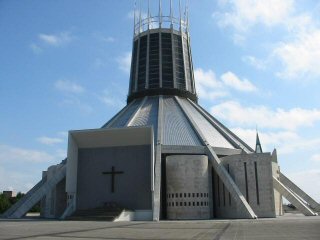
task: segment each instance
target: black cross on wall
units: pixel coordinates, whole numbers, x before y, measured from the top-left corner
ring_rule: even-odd
[[[115,167],[113,165],[111,171],[112,172],[102,172],[102,174],[110,174],[111,176],[111,192],[114,193],[115,191],[115,175],[118,174],[122,174],[125,172],[121,171],[115,171]]]

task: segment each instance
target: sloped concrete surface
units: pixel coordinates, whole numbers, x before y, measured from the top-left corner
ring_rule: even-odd
[[[317,202],[306,193],[300,188],[296,185],[287,177],[282,173],[280,173],[280,180],[283,184],[289,188],[302,199],[310,205],[312,209],[316,211],[316,212],[320,212],[320,204]]]
[[[39,182],[41,183],[38,188],[34,189],[31,190],[31,194],[28,193],[26,198],[22,199],[13,206],[14,210],[9,209],[10,213],[11,214],[4,214],[5,217],[10,218],[20,218],[23,216],[38,202],[50,191],[51,191],[53,187],[55,187],[57,183],[61,181],[66,175],[66,164],[61,164],[61,165],[55,175],[49,180],[45,182]]]
[[[97,239],[152,240],[187,240],[191,239],[212,240],[240,239],[253,240],[271,239],[294,240],[306,239],[313,240],[318,240],[320,235],[320,217],[306,217],[302,215],[297,215],[290,214],[274,219],[242,220],[216,220],[194,221],[171,221],[149,222],[87,222],[67,221],[45,220],[0,220],[0,239],[6,240],[27,239],[47,239],[68,239],[72,240],[83,239]]]
[[[291,203],[305,215],[308,216],[314,216],[318,214],[314,212],[302,201],[292,192],[287,187],[274,177],[273,178],[274,188],[278,191],[279,191],[281,195],[282,195]]]

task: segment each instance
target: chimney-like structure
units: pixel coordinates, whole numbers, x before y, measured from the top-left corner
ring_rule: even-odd
[[[170,6],[166,7],[171,9],[168,14],[163,14],[162,0],[159,0],[159,8],[156,16],[151,16],[150,6],[148,1],[148,13],[144,14],[141,8],[141,0],[140,3],[140,9],[134,11],[134,33],[130,79],[130,83],[127,102],[131,102],[132,100],[146,96],[165,95],[169,95],[185,97],[197,102],[190,42],[188,18],[188,7],[186,3],[182,12],[181,2],[179,0],[179,6],[173,6],[173,1],[170,0]],[[175,16],[174,8],[179,12],[178,17]]]

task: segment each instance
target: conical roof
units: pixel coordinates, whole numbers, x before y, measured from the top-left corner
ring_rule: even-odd
[[[244,142],[216,119],[208,113],[196,103],[186,98],[175,96],[147,96],[142,98],[136,99],[130,103],[125,107],[108,122],[102,128],[120,128],[127,127],[152,126],[155,134],[155,139],[157,139],[158,131],[161,131],[161,145],[178,146],[203,146],[204,144],[197,132],[198,132],[193,126],[188,116],[192,119],[212,147],[231,149],[241,149],[247,152],[253,152],[253,150]],[[161,104],[161,109],[158,105]]]
[[[129,89],[127,101],[128,105],[112,118],[103,128],[117,128],[147,126],[152,126],[154,131],[155,144],[170,146],[211,146],[216,148],[233,149],[238,149],[247,152],[255,152],[250,147],[216,119],[197,104],[197,96],[196,92],[188,22],[188,16],[183,21],[181,14],[176,19],[171,13],[169,18],[162,15],[161,6],[161,1],[159,1],[160,5],[159,12],[159,17],[155,18],[148,14],[145,19],[141,19],[141,8],[139,14],[139,19],[138,23],[135,16],[134,27],[133,46]],[[152,23],[157,23],[156,27],[152,27]],[[169,11],[172,13],[172,5]]]

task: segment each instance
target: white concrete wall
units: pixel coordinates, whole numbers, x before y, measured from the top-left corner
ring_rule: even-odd
[[[166,158],[166,187],[167,197],[166,195],[167,203],[167,219],[210,219],[210,203],[208,169],[208,158],[204,155],[173,155]]]
[[[41,216],[45,218],[55,218],[60,217],[64,210],[66,206],[66,200],[65,183],[65,179],[60,180],[62,181],[57,182],[57,183],[51,190],[46,193],[45,197],[42,198],[41,203]],[[62,164],[57,164],[59,165],[54,165],[49,167],[47,171],[44,173],[43,177],[45,177],[47,182],[48,182],[57,176],[55,175],[60,171]]]
[[[276,214],[277,216],[282,215],[283,215],[283,205],[282,196],[274,187],[274,192],[275,208]],[[277,162],[272,162],[272,171],[273,175],[276,179],[280,180],[280,169]]]
[[[253,210],[258,217],[276,217],[272,173],[272,165],[271,156],[268,152],[262,154],[244,154],[234,155],[222,158],[221,160],[225,168],[228,169],[228,164],[230,174]],[[225,201],[223,198],[223,185],[221,181],[217,180],[217,175],[215,181],[215,203],[216,217],[238,218],[238,208],[234,203],[233,199],[229,203],[229,195],[227,191],[225,191]],[[256,186],[256,181],[255,162],[257,167],[257,176],[258,190]],[[247,176],[247,182],[246,184],[245,171],[245,164],[246,162]],[[218,181],[220,185],[219,187],[220,194],[217,193],[218,189]],[[219,206],[218,196],[220,196],[220,204]]]

